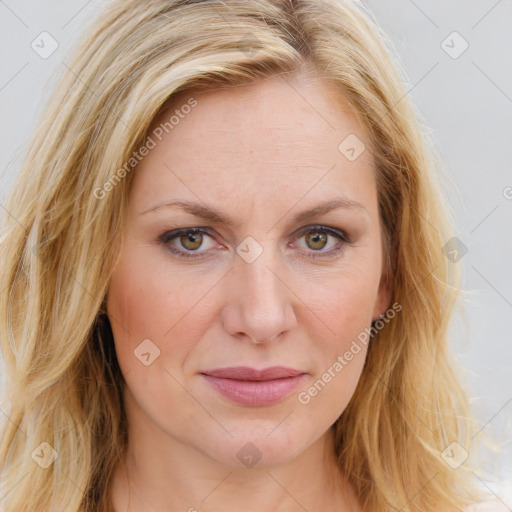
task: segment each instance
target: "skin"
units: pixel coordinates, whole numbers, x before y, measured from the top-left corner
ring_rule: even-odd
[[[346,135],[355,134],[369,147],[369,140],[346,105],[323,80],[297,75],[292,80],[276,77],[250,85],[195,94],[198,103],[138,165],[130,191],[125,242],[109,286],[107,301],[119,363],[127,384],[124,396],[129,428],[129,447],[123,464],[117,468],[111,487],[116,512],[179,510],[222,511],[353,511],[362,510],[334,457],[333,424],[350,401],[362,371],[366,351],[364,347],[307,405],[298,402],[298,393],[308,389],[349,348],[353,340],[389,307],[390,291],[384,278],[382,245],[373,160],[368,150],[351,162],[337,148]],[[276,404],[254,407],[233,403],[216,392],[198,372],[238,364],[260,369],[280,365],[301,369],[308,374],[296,392]],[[144,213],[156,205],[175,199],[195,201],[223,211],[239,221],[233,226],[207,221],[171,206]],[[184,245],[178,237],[167,244],[184,252],[203,251],[198,259],[181,260],[157,239],[168,230],[194,227],[211,228],[201,241]],[[314,259],[307,256],[327,251],[343,243],[332,235],[320,243],[300,229],[316,225],[327,226],[346,232],[352,241],[337,255]],[[361,208],[339,208],[297,224],[291,219],[296,213],[342,195],[361,204]],[[145,338],[159,348],[161,354],[147,367],[133,353]],[[249,264],[235,250],[250,235],[264,252]],[[248,443],[254,444],[262,458],[254,467],[246,467],[236,455]],[[154,121],[153,128],[170,117],[167,111]]]

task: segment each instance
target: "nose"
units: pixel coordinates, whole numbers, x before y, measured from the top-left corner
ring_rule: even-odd
[[[271,250],[267,248],[252,264],[237,256],[235,263],[226,283],[227,291],[227,302],[222,312],[224,327],[227,332],[233,336],[241,339],[245,338],[254,343],[261,344],[268,343],[289,330],[296,324],[296,318],[294,308],[294,295],[287,282],[287,273],[278,261]]]

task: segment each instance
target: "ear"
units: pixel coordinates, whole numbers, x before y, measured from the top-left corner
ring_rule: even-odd
[[[393,287],[393,281],[391,272],[387,269],[382,273],[380,281],[372,317],[372,321],[376,321],[390,308],[391,304],[392,295]]]

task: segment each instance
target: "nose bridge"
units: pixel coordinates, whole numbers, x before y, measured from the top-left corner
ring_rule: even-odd
[[[294,316],[289,289],[284,285],[284,272],[280,262],[278,251],[271,237],[265,242],[255,242],[255,240],[246,240],[246,246],[243,241],[238,248],[234,271],[230,274],[232,290],[230,294],[230,311],[228,328],[232,334],[244,333],[256,342],[270,341],[282,332],[291,328]],[[260,253],[253,259],[258,252]]]

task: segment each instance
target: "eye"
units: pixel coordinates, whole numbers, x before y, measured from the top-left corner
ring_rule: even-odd
[[[299,240],[304,238],[306,245],[306,249],[311,249],[304,255],[311,258],[329,258],[342,253],[346,246],[352,243],[347,234],[342,231],[326,226],[310,226],[301,230],[299,234],[294,240]],[[204,245],[204,241],[208,238],[213,239],[209,229],[205,228],[196,227],[176,230],[167,232],[158,237],[157,241],[164,245],[166,249],[180,258],[184,259],[199,258],[205,256],[209,249],[215,246],[214,242],[202,250],[198,250]],[[331,248],[324,250],[328,245],[329,238],[335,239],[338,243],[331,244]]]
[[[183,259],[201,257],[206,252],[205,250],[201,251],[198,250],[203,244],[205,237],[211,238],[208,230],[204,228],[189,228],[167,232],[160,236],[157,240],[161,243],[172,253]],[[174,245],[170,243],[175,241],[178,243]],[[183,249],[175,247],[179,244]]]
[[[326,226],[310,226],[301,231],[299,236],[296,240],[304,239],[306,245],[306,249],[313,249],[307,252],[306,257],[317,258],[327,258],[335,256],[342,253],[346,247],[348,245],[352,243],[347,234],[342,231]],[[333,238],[338,241],[327,250],[323,250],[328,244],[329,237]]]

